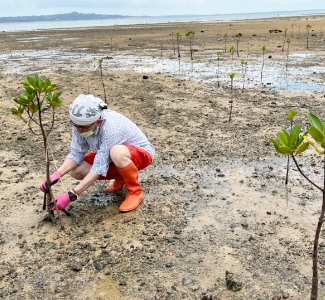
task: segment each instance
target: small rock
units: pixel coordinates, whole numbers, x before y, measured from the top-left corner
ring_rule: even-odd
[[[287,292],[283,292],[282,295],[283,300],[284,299],[288,299],[290,296]]]
[[[169,268],[174,266],[174,263],[173,262],[169,262],[164,265]]]
[[[97,271],[100,271],[104,269],[105,265],[105,264],[100,262],[96,262],[95,261],[94,266]]]
[[[185,286],[189,285],[193,283],[193,279],[187,276],[183,278],[182,281],[183,286]]]
[[[173,243],[177,240],[173,237],[169,237],[165,239],[169,242],[167,243]]]
[[[82,264],[79,262],[75,262],[71,264],[70,267],[73,271],[81,271],[82,269]]]

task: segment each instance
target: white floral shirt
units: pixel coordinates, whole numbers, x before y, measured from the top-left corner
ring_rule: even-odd
[[[103,110],[101,117],[104,121],[98,128],[98,129],[91,137],[84,138],[79,135],[74,126],[72,130],[72,139],[70,148],[70,152],[67,157],[80,164],[81,164],[87,151],[90,149],[96,153],[94,163],[90,171],[91,173],[99,175],[106,176],[109,166],[112,161],[110,157],[110,150],[113,145],[127,145],[136,146],[145,149],[151,156],[154,160],[155,151],[155,147],[149,142],[147,138],[138,126],[126,117],[115,111],[106,109],[108,110]]]

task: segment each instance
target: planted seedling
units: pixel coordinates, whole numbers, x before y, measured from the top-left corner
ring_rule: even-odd
[[[98,65],[100,72],[101,81],[103,89],[104,94],[104,98],[106,105],[107,103],[106,93],[104,81],[103,79],[103,75],[102,68],[103,59],[98,59]]]
[[[14,97],[14,102],[19,106],[11,109],[11,113],[25,122],[31,133],[43,139],[43,143],[45,158],[45,167],[47,183],[47,191],[44,195],[43,209],[47,209],[49,215],[48,215],[53,224],[56,224],[54,213],[51,209],[53,200],[61,225],[61,228],[64,229],[61,218],[60,212],[57,207],[53,193],[51,188],[50,173],[49,146],[49,135],[54,127],[56,109],[62,104],[61,93],[62,93],[56,85],[56,84],[51,83],[50,79],[41,79],[37,74],[32,77],[28,76],[25,82],[22,83],[24,92]],[[64,212],[68,214],[65,210]]]
[[[217,83],[218,87],[220,87],[219,76],[220,65],[219,64],[222,53],[221,52],[217,52]]]
[[[247,59],[249,57],[250,53],[250,42],[247,42]]]
[[[301,124],[293,126],[290,132],[282,129],[278,132],[278,138],[270,138],[270,140],[273,144],[277,152],[283,155],[291,157],[301,175],[312,185],[322,193],[322,206],[315,233],[312,257],[313,265],[312,286],[310,300],[317,300],[318,296],[318,257],[319,239],[322,225],[324,221],[325,209],[325,154],[325,124],[315,115],[311,113],[308,113],[308,117],[310,125],[305,134],[301,134]],[[296,157],[306,151],[309,146],[312,146],[318,154],[322,155],[323,167],[323,186],[321,187],[310,179],[302,170],[297,161]]]
[[[193,60],[193,45],[195,32],[193,31],[188,31],[186,34],[186,36],[189,42],[190,48],[190,52],[191,60]]]
[[[228,51],[227,50],[227,44],[228,34],[226,34],[228,33],[224,34],[223,38],[224,38],[225,45],[224,52]]]
[[[235,48],[233,45],[229,48],[229,53],[230,51],[232,59],[233,61],[234,51],[235,53]]]
[[[180,42],[182,37],[180,33],[176,33],[177,50],[178,56],[179,70],[180,72],[180,60],[181,56],[180,51]]]
[[[173,47],[174,56],[176,53],[176,51],[174,37],[174,32],[171,32],[172,41]]]
[[[231,94],[232,96],[233,88],[233,82],[235,75],[235,73],[231,73],[230,75],[229,73],[229,76],[231,80]],[[230,104],[230,109],[229,122],[231,122],[232,113],[233,103],[233,97],[231,97]]]
[[[309,35],[310,29],[313,27],[309,24],[306,25],[307,33],[307,49],[309,49]]]
[[[284,52],[284,47],[286,42],[287,36],[287,30],[289,29],[285,28],[284,31],[284,37],[282,49],[282,52]]]
[[[297,113],[295,110],[291,110],[287,113],[287,117],[290,121],[290,130],[292,130],[293,124],[293,120],[295,117]],[[287,164],[287,169],[286,174],[285,185],[289,184],[288,183],[289,167],[289,162],[290,158],[288,155]]]
[[[286,71],[288,69],[289,55],[289,51],[290,49],[289,48],[291,41],[290,39],[287,39],[287,58],[286,67]]]
[[[261,75],[261,83],[263,83],[262,80],[263,72],[265,61],[265,56],[266,46],[263,46],[262,48],[263,58],[262,62]]]
[[[243,81],[242,92],[244,92],[244,88],[246,75],[247,69],[247,61],[241,61],[242,71],[243,77]]]
[[[237,47],[236,51],[237,53],[237,57],[239,57],[239,44],[240,38],[243,36],[241,35],[243,34],[239,33],[235,35],[235,38]]]

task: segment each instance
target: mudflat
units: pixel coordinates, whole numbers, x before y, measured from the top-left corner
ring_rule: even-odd
[[[207,23],[202,22],[44,30],[0,33],[1,110],[0,179],[0,226],[0,297],[7,299],[293,299],[309,299],[312,271],[312,255],[314,235],[323,196],[301,176],[294,164],[290,161],[289,183],[285,186],[287,158],[278,156],[268,140],[281,128],[291,128],[286,113],[292,108],[298,112],[294,121],[306,128],[308,124],[307,112],[313,112],[324,120],[325,16],[319,16]],[[13,96],[23,91],[20,83],[33,74],[49,78],[61,88],[64,101],[56,113],[55,127],[51,135],[51,172],[62,163],[69,151],[71,131],[68,115],[69,104],[81,93],[89,93],[102,98],[106,96],[110,108],[127,116],[139,126],[156,147],[156,156],[152,165],[139,173],[146,200],[134,211],[120,215],[117,208],[127,194],[125,189],[113,195],[103,192],[108,182],[98,181],[70,206],[71,217],[63,216],[64,230],[43,220],[46,214],[42,209],[43,195],[38,188],[45,176],[44,152],[41,138],[30,133],[23,121],[10,114],[10,108],[15,106]],[[305,173],[320,186],[323,181],[322,158],[310,149],[298,159]],[[325,298],[325,259],[324,234],[322,230],[319,251],[319,299]],[[67,174],[53,189],[55,196],[65,192],[77,183]],[[190,44],[186,36],[187,31],[195,31],[192,48],[193,60],[190,55]],[[225,271],[233,273],[233,284],[227,287]],[[104,91],[98,66],[98,59],[103,59],[103,73]],[[177,44],[177,32],[181,36]]]

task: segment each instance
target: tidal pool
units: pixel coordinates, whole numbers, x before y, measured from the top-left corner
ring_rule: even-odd
[[[0,54],[0,66],[4,74],[29,74],[33,72],[38,72],[64,70],[88,70],[93,71],[98,69],[97,59],[103,58],[103,71],[128,70],[143,74],[158,73],[170,74],[176,77],[212,83],[219,83],[224,86],[230,86],[230,74],[234,73],[233,87],[238,89],[259,87],[283,91],[302,91],[312,93],[324,93],[324,81],[321,75],[324,69],[316,63],[318,58],[314,55],[297,53],[291,54],[288,61],[285,57],[269,59],[262,65],[261,57],[247,57],[243,58],[247,63],[246,68],[237,60],[226,59],[222,58],[219,62],[219,70],[217,66],[217,59],[213,56],[192,61],[179,61],[175,58],[168,58],[156,56],[121,55],[107,56],[91,54],[88,48],[77,48],[79,49],[67,50],[13,51]]]

